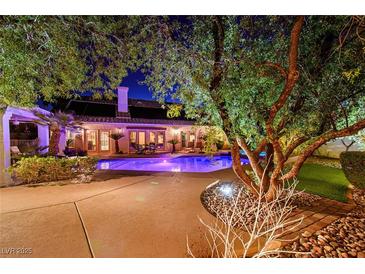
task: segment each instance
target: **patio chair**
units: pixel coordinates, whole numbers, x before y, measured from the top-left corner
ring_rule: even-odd
[[[11,164],[13,164],[19,160],[20,160],[20,159],[24,154],[19,150],[18,146],[12,146],[10,147],[11,159]]]
[[[154,153],[156,152],[156,147],[155,143],[150,143],[148,147],[149,152],[153,154]]]
[[[145,153],[147,149],[144,145],[138,144],[136,146],[136,153],[139,154],[145,154]]]

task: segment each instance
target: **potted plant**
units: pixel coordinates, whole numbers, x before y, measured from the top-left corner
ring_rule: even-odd
[[[114,140],[115,142],[115,149],[117,154],[120,153],[119,148],[119,140],[124,137],[124,134],[120,133],[111,133],[110,136],[110,138]]]
[[[175,153],[176,151],[176,144],[178,144],[179,143],[177,139],[172,139],[167,142],[171,144],[172,144],[172,152],[170,153]]]

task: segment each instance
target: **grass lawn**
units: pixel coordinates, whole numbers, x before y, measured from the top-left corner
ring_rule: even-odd
[[[339,201],[343,202],[347,202],[346,193],[349,185],[349,181],[346,178],[342,170],[336,168],[324,166],[316,164],[304,164],[299,173],[298,178],[299,182],[297,188],[297,189],[322,196]]]

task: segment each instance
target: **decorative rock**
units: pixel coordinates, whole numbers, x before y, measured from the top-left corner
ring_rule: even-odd
[[[323,253],[322,248],[318,246],[313,246],[312,252],[313,250],[314,252],[319,254],[320,255]]]
[[[319,242],[320,241],[327,242],[327,240],[324,236],[320,235],[318,237]]]
[[[313,234],[308,231],[304,231],[302,234],[302,236],[307,238],[311,236]]]
[[[330,246],[326,245],[325,247],[324,245],[324,249],[329,252],[333,250],[334,249]]]

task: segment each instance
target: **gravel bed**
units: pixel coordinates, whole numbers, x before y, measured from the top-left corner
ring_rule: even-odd
[[[281,257],[296,257],[301,258],[305,257],[320,258],[365,258],[365,190],[355,190],[353,195],[354,201],[357,205],[348,215],[335,221],[324,228],[312,234],[307,231],[304,231],[298,240],[289,245],[285,246],[284,250],[302,252],[306,252],[306,254],[289,254],[285,253],[281,254]]]
[[[255,212],[251,210],[258,201],[255,197],[246,190],[242,184],[235,182],[218,182],[207,187],[202,193],[200,198],[203,205],[211,214],[221,219],[227,219],[227,216],[231,216],[233,209],[240,214],[233,214],[238,216],[234,220],[237,227],[241,226],[243,221],[247,225],[251,223],[254,219],[253,216]],[[306,207],[311,206],[312,203],[321,198],[318,196],[302,192],[297,192],[294,198],[289,206],[293,209],[297,207]],[[236,209],[235,206],[235,202],[237,202]],[[237,199],[238,194],[239,198]]]

